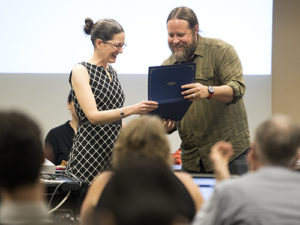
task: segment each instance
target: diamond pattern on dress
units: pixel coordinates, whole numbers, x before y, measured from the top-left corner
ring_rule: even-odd
[[[66,172],[86,181],[91,182],[98,173],[111,167],[111,159],[113,148],[121,127],[121,120],[113,123],[97,125],[85,124],[80,125],[75,135],[74,140],[67,167]],[[90,63],[85,62],[81,65],[85,66],[90,76],[90,85],[95,98],[98,110],[109,110],[123,107],[125,99],[123,90],[122,89],[116,73],[110,65],[108,69],[113,81],[109,79],[103,67],[90,64]],[[75,110],[81,122],[82,121],[88,121],[78,102],[73,89],[72,90],[72,95],[75,105]],[[70,81],[72,75],[70,73]]]

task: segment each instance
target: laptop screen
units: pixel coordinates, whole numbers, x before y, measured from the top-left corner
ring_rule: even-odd
[[[193,176],[193,181],[198,185],[199,189],[202,194],[204,199],[206,200],[209,199],[212,194],[213,193],[216,182],[216,180],[214,176],[213,175],[209,175],[203,174],[204,175],[198,174],[194,175],[193,173],[192,178]]]
[[[194,182],[198,185],[199,189],[205,200],[209,199],[214,190],[215,184],[216,184],[216,180],[214,174],[209,174],[193,173],[195,174],[190,174],[192,177]],[[181,165],[173,165],[173,170],[176,171],[181,171]]]

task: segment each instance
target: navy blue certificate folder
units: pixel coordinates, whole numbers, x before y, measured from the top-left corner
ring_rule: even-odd
[[[149,113],[160,116],[161,118],[174,120],[176,121],[180,121],[189,107],[192,102],[185,99],[181,93],[184,90],[180,87],[185,84],[193,83],[195,78],[195,73],[196,67],[194,63],[187,64],[183,64],[163,66],[157,66],[149,67],[148,78],[148,100],[158,101],[159,107],[155,110]]]

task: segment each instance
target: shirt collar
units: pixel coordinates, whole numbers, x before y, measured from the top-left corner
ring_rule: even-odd
[[[204,45],[205,41],[204,38],[202,38],[198,33],[197,38],[197,44],[196,48],[194,52],[194,55],[198,56],[202,56],[203,58],[204,52]]]

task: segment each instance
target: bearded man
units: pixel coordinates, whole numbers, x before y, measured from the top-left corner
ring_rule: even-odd
[[[209,158],[210,149],[214,143],[223,140],[233,144],[234,153],[230,161],[229,167],[231,174],[244,174],[248,169],[246,161],[246,157],[250,144],[249,132],[247,115],[243,100],[242,98],[245,92],[245,86],[241,63],[237,54],[232,46],[223,41],[218,39],[206,38],[199,35],[199,26],[197,17],[192,9],[185,7],[177,7],[171,11],[167,19],[168,43],[172,54],[168,59],[163,62],[163,65],[170,65],[186,63],[196,63],[196,68],[195,83],[187,84],[182,86],[182,94],[185,98],[193,102],[185,115],[181,121],[173,121],[165,120],[164,124],[169,134],[177,129],[181,139],[182,159],[182,170],[186,172],[195,173],[211,173],[213,169],[212,163]]]

